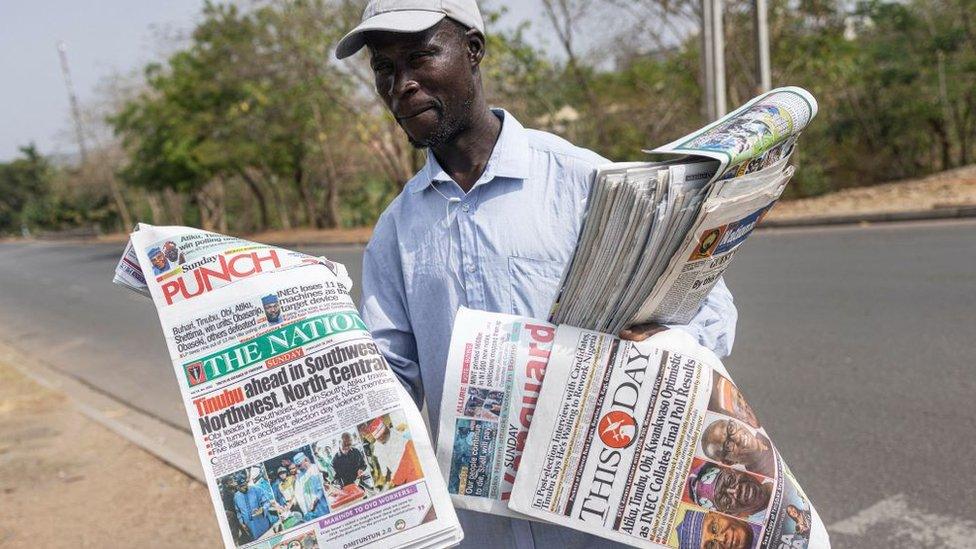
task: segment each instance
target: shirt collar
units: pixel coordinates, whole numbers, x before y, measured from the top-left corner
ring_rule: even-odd
[[[477,186],[488,182],[497,177],[504,177],[518,179],[526,179],[529,175],[529,162],[530,158],[528,140],[524,127],[509,113],[503,109],[491,109],[494,113],[502,118],[502,128],[484,171],[475,184]],[[452,181],[451,177],[442,168],[431,150],[427,149],[427,162],[414,180],[409,190],[412,194],[422,191],[436,181]]]

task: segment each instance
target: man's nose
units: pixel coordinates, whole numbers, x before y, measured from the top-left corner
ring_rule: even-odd
[[[419,85],[413,77],[411,71],[403,69],[398,69],[391,80],[391,86],[387,93],[392,97],[397,98],[406,96],[414,92],[419,89]]]

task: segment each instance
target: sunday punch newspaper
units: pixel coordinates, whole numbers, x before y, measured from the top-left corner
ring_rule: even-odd
[[[328,260],[191,228],[139,225],[118,265],[115,281],[151,296],[156,306],[226,547],[280,548],[298,542],[301,547],[447,547],[458,543],[463,536],[443,481],[421,415],[383,359],[347,293],[352,284],[343,267]]]
[[[720,361],[683,331],[669,330],[637,344],[604,334],[510,315],[461,309],[457,317],[448,362],[437,455],[457,506],[499,514],[504,503],[518,515],[559,524],[633,546],[650,548],[815,549],[830,547],[827,533],[811,503],[773,445],[764,428]]]

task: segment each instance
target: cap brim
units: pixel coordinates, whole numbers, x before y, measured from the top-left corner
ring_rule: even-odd
[[[365,44],[364,33],[371,31],[380,31],[402,33],[416,33],[429,29],[446,17],[444,13],[440,12],[413,10],[404,10],[382,13],[370,18],[363,22],[343,37],[337,45],[335,54],[338,59],[343,59],[357,53]]]

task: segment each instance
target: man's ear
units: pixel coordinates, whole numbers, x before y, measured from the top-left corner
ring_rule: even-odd
[[[465,35],[467,42],[467,49],[469,61],[473,68],[479,66],[485,54],[486,48],[486,40],[484,35],[476,29],[473,28],[466,30]]]

